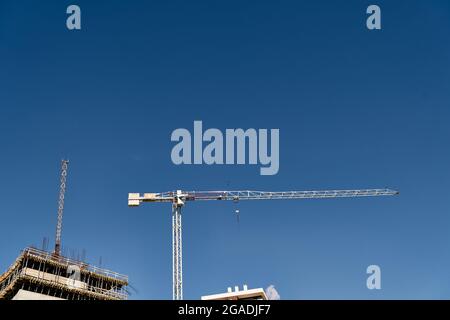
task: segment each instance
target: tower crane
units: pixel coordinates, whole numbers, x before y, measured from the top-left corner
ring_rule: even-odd
[[[66,184],[68,165],[69,161],[63,159],[61,162],[60,184],[60,188],[58,204],[57,224],[56,229],[55,243],[54,256],[60,256],[61,252],[61,241],[62,223],[64,207]]]
[[[278,192],[256,191],[186,191],[179,190],[161,193],[129,193],[128,198],[128,205],[131,207],[139,206],[142,202],[167,202],[172,203],[172,225],[173,267],[173,300],[183,300],[182,261],[182,231],[181,210],[187,201],[228,200],[234,201],[245,200],[273,200],[296,199],[311,199],[334,198],[364,197],[383,196],[390,196],[399,194],[399,192],[391,189],[363,189],[361,190],[333,190],[311,191],[288,191]]]

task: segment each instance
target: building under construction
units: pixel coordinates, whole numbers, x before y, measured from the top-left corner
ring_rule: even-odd
[[[98,268],[85,262],[65,257],[61,254],[61,236],[68,164],[68,160],[62,160],[61,165],[60,187],[56,233],[54,251],[50,252],[29,247],[23,250],[17,259],[4,274],[0,275],[0,299],[29,300],[52,300],[59,299],[82,300],[123,300],[127,298],[128,277],[105,269]]]
[[[108,270],[95,267],[84,262],[78,261],[33,248],[26,248],[6,272],[0,276],[0,299],[27,300],[51,300],[58,299],[81,300],[122,300],[127,299],[127,293],[126,288],[128,284],[128,277]]]

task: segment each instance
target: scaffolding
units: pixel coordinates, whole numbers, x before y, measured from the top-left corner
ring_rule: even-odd
[[[28,247],[22,251],[20,255],[4,274],[0,276],[0,299],[13,299],[19,290],[24,290],[49,296],[54,298],[76,300],[126,300],[128,297],[127,289],[128,283],[128,277],[106,269],[99,268],[84,262],[53,254],[39,249]],[[79,273],[77,279],[72,278],[73,270],[78,270]]]

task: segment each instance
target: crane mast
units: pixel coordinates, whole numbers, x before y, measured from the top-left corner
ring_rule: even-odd
[[[56,228],[55,245],[54,254],[59,257],[61,253],[61,241],[62,223],[64,208],[66,185],[68,166],[69,160],[61,160],[60,186],[58,204],[57,224]]]
[[[181,190],[159,193],[145,193],[142,195],[139,193],[129,193],[128,198],[128,205],[132,207],[138,206],[143,202],[168,202],[172,203],[172,247],[173,277],[173,300],[183,300],[182,261],[182,231],[181,210],[186,201],[199,201],[226,200],[230,201],[249,200],[274,200],[297,199],[345,198],[358,197],[389,196],[400,194],[399,192],[391,189],[362,189],[360,190],[331,190],[309,191],[286,191],[278,192],[256,191],[245,190],[243,191],[181,191]]]
[[[181,214],[182,204],[174,203],[172,211],[172,246],[173,254],[172,252],[173,266],[173,291],[173,300],[182,300],[183,295],[182,264],[182,220]]]

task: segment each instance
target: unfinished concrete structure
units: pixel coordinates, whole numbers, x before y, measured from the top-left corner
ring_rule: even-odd
[[[26,248],[6,272],[0,276],[0,299],[15,300],[52,300],[56,299],[83,300],[123,300],[127,299],[127,293],[128,277],[108,270],[95,267],[84,262],[78,261],[33,248]]]
[[[105,269],[98,268],[83,261],[68,258],[61,255],[61,236],[68,167],[69,161],[63,159],[61,163],[60,186],[55,243],[55,248],[53,252],[46,252],[46,246],[41,250],[30,247],[26,248],[4,274],[0,275],[0,299],[29,300],[53,300],[57,299],[82,300],[126,300],[128,295],[126,288],[128,284],[128,277]]]

